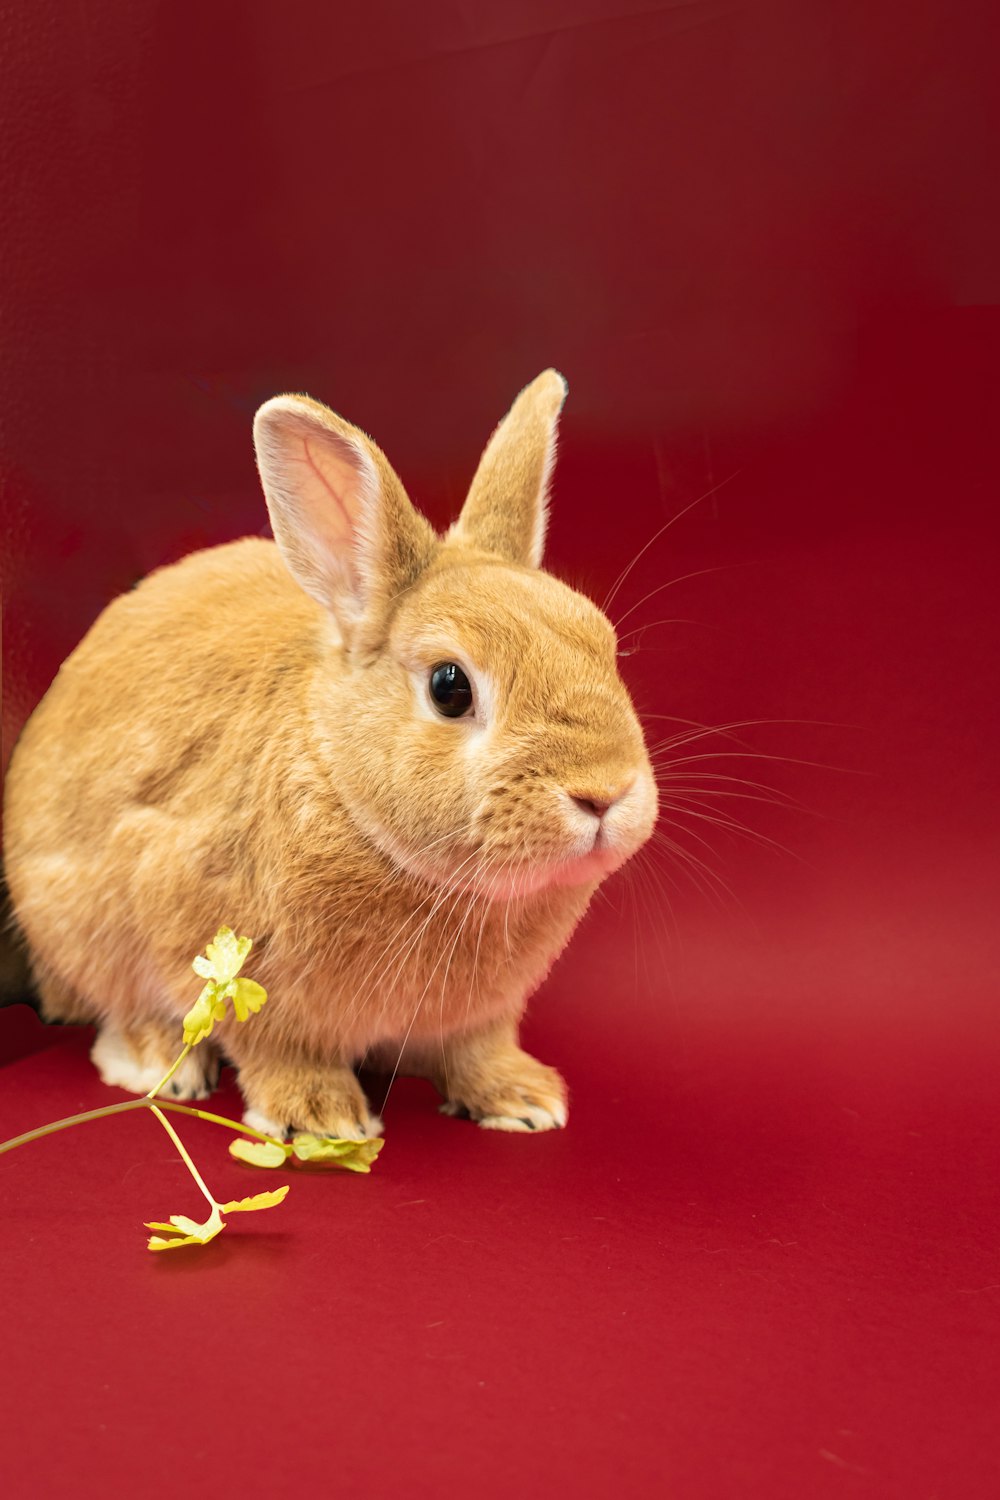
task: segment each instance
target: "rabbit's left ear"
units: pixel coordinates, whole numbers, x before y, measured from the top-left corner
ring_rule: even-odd
[[[428,522],[415,511],[387,458],[365,434],[318,402],[302,395],[286,395],[269,400],[255,415],[254,436],[258,465],[276,540],[288,568],[303,589],[334,613],[350,645],[376,631],[394,597],[414,582],[434,552],[438,541]]]
[[[542,560],[547,518],[548,485],[555,456],[557,420],[567,393],[566,381],[557,371],[548,368],[523,390],[498,426],[484,452],[459,519],[449,535],[515,563],[537,568]]]

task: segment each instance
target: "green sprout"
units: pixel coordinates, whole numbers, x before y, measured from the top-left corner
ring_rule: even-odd
[[[264,987],[252,979],[240,977],[240,970],[252,947],[252,938],[236,936],[230,927],[221,927],[202,955],[196,956],[191,967],[206,982],[195,1004],[183,1019],[183,1050],[157,1085],[146,1096],[62,1119],[1,1143],[0,1154],[71,1126],[140,1109],[150,1109],[170,1137],[181,1158],[210,1207],[208,1218],[202,1223],[183,1215],[171,1215],[168,1222],[147,1222],[145,1227],[158,1232],[148,1237],[147,1248],[155,1252],[210,1243],[227,1225],[223,1215],[269,1209],[283,1202],[289,1185],[223,1204],[213,1196],[164,1112],[187,1114],[237,1132],[241,1138],[230,1143],[230,1155],[253,1166],[273,1168],[291,1161],[368,1173],[383,1144],[381,1140],[344,1140],[299,1133],[290,1141],[279,1140],[223,1116],[158,1097],[193,1048],[210,1035],[216,1022],[223,1020],[230,1002],[238,1023],[259,1012],[268,997]]]
[[[190,1049],[211,1034],[215,1021],[223,1019],[226,1013],[226,1002],[231,1000],[238,1022],[246,1022],[250,1013],[258,1013],[268,997],[264,988],[253,980],[237,977],[253,942],[247,937],[237,938],[232,930],[224,927],[219,930],[214,941],[207,945],[206,956],[199,955],[193,960],[192,969],[207,982],[194,1006],[184,1017],[184,1041]]]

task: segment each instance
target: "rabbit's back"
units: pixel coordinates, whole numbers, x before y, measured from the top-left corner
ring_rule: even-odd
[[[109,605],[62,668],[22,734],[13,756],[5,790],[5,865],[16,912],[43,967],[67,971],[69,953],[86,949],[101,968],[117,961],[131,933],[130,911],[158,909],[165,930],[181,901],[178,859],[210,883],[215,860],[220,881],[233,879],[233,847],[260,794],[253,781],[268,775],[276,725],[295,723],[329,617],[292,582],[272,541],[247,539],[198,553],[155,573]]]
[[[249,539],[194,554],[153,574],[107,607],[66,662],[25,728],[11,764],[8,789],[8,858],[19,853],[26,818],[33,848],[91,837],[125,800],[150,803],[163,800],[172,771],[176,775],[196,747],[240,737],[240,727],[273,704],[278,689],[309,670],[320,628],[328,628],[322,611],[293,584],[272,541]]]

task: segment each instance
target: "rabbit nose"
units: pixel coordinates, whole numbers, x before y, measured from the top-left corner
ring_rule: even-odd
[[[582,793],[572,792],[568,794],[575,805],[585,812],[595,815],[598,819],[602,819],[609,809],[617,803],[627,792],[633,783],[634,777],[616,787],[606,787]]]

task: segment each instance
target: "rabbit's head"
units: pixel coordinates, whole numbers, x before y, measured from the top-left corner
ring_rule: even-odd
[[[306,396],[282,396],[265,403],[254,422],[257,457],[276,539],[292,576],[329,612],[328,641],[312,690],[312,716],[320,760],[359,831],[412,875],[501,899],[554,886],[592,886],[627,859],[649,836],[657,813],[656,788],[638,719],[617,669],[615,632],[609,620],[591,601],[541,570],[548,482],[565,383],[550,369],[522,392],[488,444],[459,518],[443,538],[415,511],[385,456],[363,433]]]

